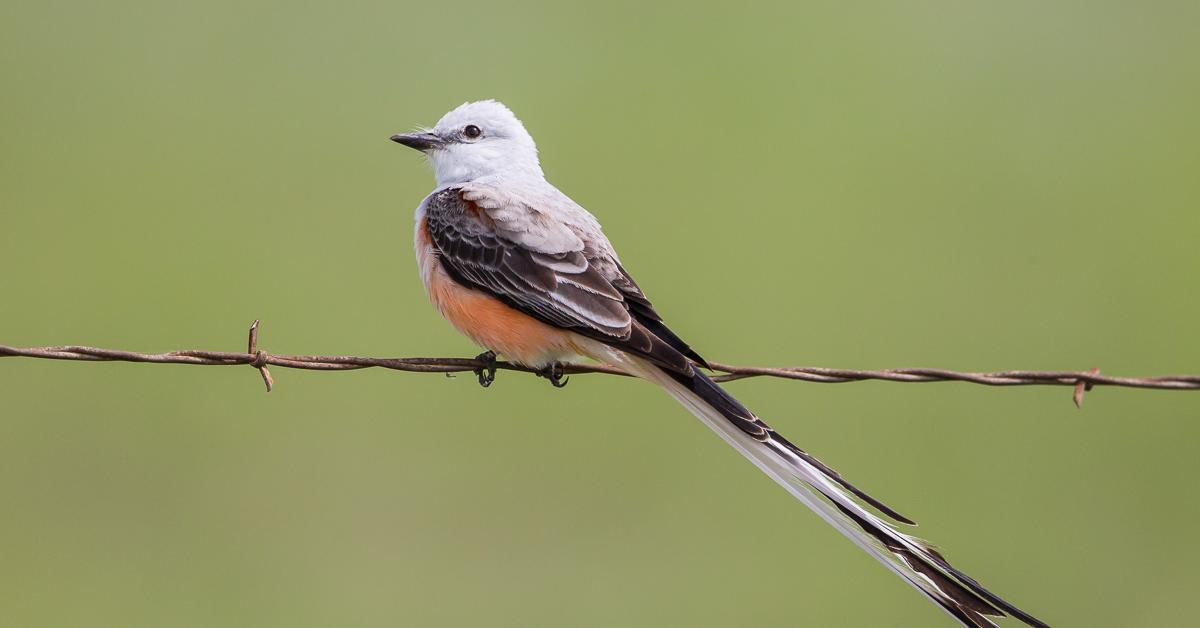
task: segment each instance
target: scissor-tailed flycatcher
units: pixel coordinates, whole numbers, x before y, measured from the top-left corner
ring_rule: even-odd
[[[963,624],[974,627],[996,626],[989,618],[1010,615],[1034,627],[1046,625],[997,596],[954,567],[925,541],[898,531],[886,518],[908,525],[913,522],[847,482],[838,473],[780,435],[704,374],[705,360],[670,330],[621,263],[595,217],[545,180],[532,137],[509,109],[494,100],[464,104],[445,115],[432,130],[394,136],[390,139],[423,152],[433,166],[438,186],[416,209],[415,248],[422,278],[431,301],[453,326],[490,352],[484,355],[492,359],[498,353],[519,364],[538,369],[556,385],[560,384],[558,365],[585,357],[612,364],[661,386],[716,433],[818,515]],[[490,383],[491,374],[480,374],[480,383]]]

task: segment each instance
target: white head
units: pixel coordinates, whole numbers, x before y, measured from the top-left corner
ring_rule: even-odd
[[[439,186],[470,181],[490,175],[543,176],[538,160],[536,145],[520,121],[505,105],[493,100],[465,103],[444,115],[434,128],[414,133],[393,135],[392,140],[423,152],[431,163]]]

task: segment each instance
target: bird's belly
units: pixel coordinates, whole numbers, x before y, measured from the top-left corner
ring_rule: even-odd
[[[517,363],[534,368],[541,368],[555,362],[569,362],[579,359],[580,355],[576,334],[550,326],[507,305],[487,293],[461,285],[447,274],[439,261],[427,234],[425,222],[423,218],[418,224],[415,243],[421,274],[430,300],[438,310],[458,331],[486,349],[496,352]]]

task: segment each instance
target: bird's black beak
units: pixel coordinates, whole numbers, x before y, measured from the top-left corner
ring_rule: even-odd
[[[435,134],[426,132],[403,134],[398,134],[391,136],[391,140],[417,150],[424,152],[443,147],[446,142],[442,138]]]

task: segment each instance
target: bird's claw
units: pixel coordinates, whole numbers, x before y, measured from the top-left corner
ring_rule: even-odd
[[[548,379],[555,388],[562,388],[566,386],[569,381],[569,377],[564,377],[564,368],[562,364],[555,362],[535,373],[539,376]]]
[[[485,366],[473,370],[474,374],[478,377],[478,381],[481,387],[487,388],[494,382],[497,370],[496,365],[497,354],[491,350],[477,355],[474,360],[484,363]]]

